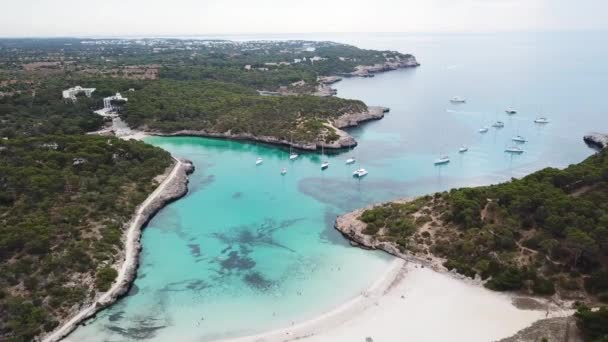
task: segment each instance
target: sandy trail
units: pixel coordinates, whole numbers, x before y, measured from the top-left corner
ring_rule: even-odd
[[[137,265],[138,251],[138,242],[140,230],[145,222],[144,213],[152,202],[164,192],[167,187],[177,175],[182,166],[182,161],[175,159],[176,163],[168,176],[163,181],[146,199],[138,208],[135,215],[130,224],[126,233],[125,250],[125,260],[122,264],[117,277],[111,288],[100,296],[93,304],[83,309],[62,325],[51,333],[42,339],[43,342],[52,342],[60,340],[72,331],[81,322],[94,314],[98,309],[115,301],[118,295],[124,288],[129,286],[129,281],[126,274]]]

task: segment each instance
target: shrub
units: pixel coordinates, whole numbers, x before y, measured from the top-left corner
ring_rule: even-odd
[[[118,272],[113,268],[109,267],[105,267],[100,269],[97,273],[96,278],[96,284],[97,288],[101,291],[107,291],[111,285],[118,275]]]
[[[577,320],[577,325],[588,341],[608,341],[608,307],[603,307],[596,311],[593,311],[585,306],[581,306],[574,315]]]
[[[532,289],[535,294],[542,295],[553,295],[555,292],[555,287],[552,281],[548,279],[540,277],[539,277],[533,281]]]

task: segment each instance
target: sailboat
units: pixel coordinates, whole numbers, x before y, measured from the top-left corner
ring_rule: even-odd
[[[459,148],[459,153],[463,153],[468,151],[468,147],[467,146],[463,146]]]
[[[515,146],[511,146],[513,147],[509,147],[506,149],[505,150],[506,153],[516,154],[520,154],[524,152],[524,150],[519,147]]]
[[[353,177],[360,178],[366,176],[368,173],[369,172],[365,169],[363,168],[359,168],[353,172]]]
[[[260,157],[259,156],[256,160],[255,164],[258,165],[262,164],[263,163],[263,159]]]
[[[493,125],[492,123],[492,127],[499,128],[503,128],[505,126],[504,122],[500,121],[496,121]]]
[[[540,124],[545,124],[549,123],[549,120],[545,117],[540,117],[536,119],[535,118],[534,122]]]
[[[450,160],[449,156],[445,155],[443,155],[434,161],[435,166],[436,165],[439,165],[446,164],[450,162]]]
[[[351,157],[347,159],[345,163],[348,164],[352,164],[356,162],[356,161],[355,157]]]
[[[512,141],[519,143],[524,143],[528,141],[524,138],[524,137],[520,135],[515,135],[517,136],[512,137]]]
[[[293,138],[291,138],[290,149],[290,151],[289,160],[293,161],[299,157],[299,155],[293,151]]]
[[[368,173],[368,171],[363,168],[359,168],[353,172],[353,176],[359,178],[366,176]]]
[[[321,166],[321,170],[324,170],[328,168],[329,166],[329,161],[327,160],[323,160]],[[324,156],[324,147],[322,144],[322,160]]]

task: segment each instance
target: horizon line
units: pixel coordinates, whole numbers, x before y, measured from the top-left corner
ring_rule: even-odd
[[[571,32],[607,32],[608,28],[566,29],[561,28],[557,29],[527,29],[474,31],[468,30],[440,31],[351,31],[317,32],[267,32],[245,33],[193,33],[171,34],[102,34],[74,34],[42,35],[8,36],[0,35],[0,39],[126,39],[149,38],[172,38],[181,39],[211,37],[246,36],[252,36],[275,35],[279,36],[300,35],[342,35],[365,34],[379,35],[404,34],[436,34],[440,35],[459,34],[488,34],[511,33],[548,33]]]

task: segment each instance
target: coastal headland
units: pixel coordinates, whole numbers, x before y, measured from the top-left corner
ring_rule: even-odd
[[[194,171],[194,167],[190,161],[186,160],[175,159],[173,166],[164,174],[159,176],[162,180],[159,186],[139,205],[124,234],[124,244],[123,257],[120,265],[116,265],[119,269],[118,276],[108,291],[101,293],[90,303],[86,303],[82,309],[74,313],[67,321],[62,323],[52,332],[44,336],[41,340],[45,342],[54,342],[62,339],[75,329],[80,323],[93,316],[99,311],[113,303],[127,293],[136,275],[139,262],[139,254],[141,250],[141,245],[140,241],[143,228],[156,213],[168,204],[184,196],[188,190],[188,175]]]
[[[328,142],[322,140],[306,143],[301,143],[278,138],[273,136],[260,136],[249,133],[213,132],[202,130],[180,130],[175,132],[169,133],[154,131],[137,131],[144,135],[157,136],[193,136],[237,140],[266,143],[274,145],[292,147],[299,150],[308,151],[318,151],[322,147],[326,149],[342,149],[354,147],[358,144],[355,139],[343,129],[357,126],[362,123],[369,121],[382,119],[388,110],[386,107],[370,106],[366,111],[346,113],[331,121],[325,124],[329,129],[334,131],[339,136],[336,140]]]

